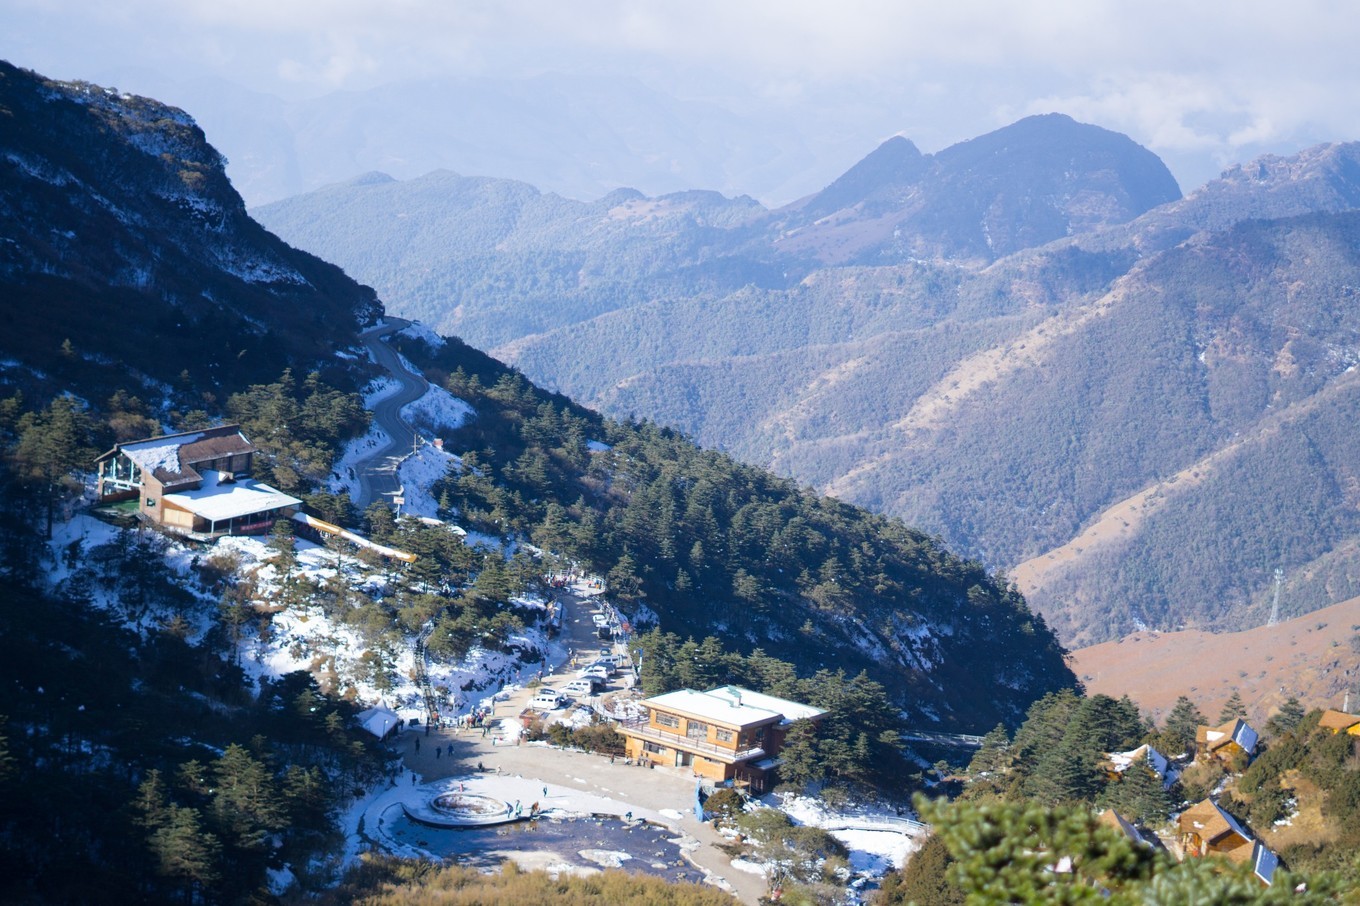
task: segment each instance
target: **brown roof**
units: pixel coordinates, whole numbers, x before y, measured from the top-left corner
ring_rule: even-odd
[[[180,450],[181,462],[191,466],[200,463],[223,457],[255,452],[255,447],[241,434],[238,426],[223,426],[232,430],[229,434],[206,436],[199,440],[183,445]]]
[[[1318,726],[1338,732],[1344,731],[1360,723],[1360,716],[1328,708],[1322,715]]]
[[[100,462],[122,453],[151,474],[168,489],[198,482],[203,478],[193,465],[227,456],[255,452],[254,448],[241,432],[239,425],[233,424],[121,443],[95,460]]]
[[[1234,834],[1249,842],[1253,839],[1248,831],[1211,799],[1205,799],[1186,810],[1178,817],[1178,826],[1181,833],[1195,833],[1207,844],[1217,845],[1230,834]]]
[[[1196,744],[1202,746],[1207,746],[1208,751],[1216,751],[1231,742],[1235,742],[1250,755],[1254,752],[1258,738],[1256,731],[1245,721],[1240,718],[1235,718],[1218,727],[1198,726],[1196,732]],[[1210,739],[1210,734],[1214,734],[1214,739]]]
[[[1097,820],[1118,832],[1126,836],[1136,843],[1146,844],[1146,841],[1136,828],[1114,810],[1106,808],[1099,816]]]

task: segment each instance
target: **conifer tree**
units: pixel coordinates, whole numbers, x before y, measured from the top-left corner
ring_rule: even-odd
[[[1160,738],[1160,748],[1170,756],[1175,757],[1192,750],[1195,744],[1196,734],[1199,726],[1206,724],[1206,719],[1195,704],[1187,697],[1183,695],[1178,698],[1166,720]]]
[[[1238,718],[1245,718],[1247,713],[1245,705],[1238,690],[1234,689],[1232,695],[1224,704],[1218,716],[1218,724],[1223,724]]]
[[[18,441],[13,456],[19,476],[34,487],[41,496],[46,519],[46,537],[51,538],[56,507],[63,493],[79,489],[79,483],[72,478],[72,473],[88,468],[97,454],[93,445],[94,425],[83,406],[71,397],[57,397],[42,413],[27,413],[18,420]]]
[[[205,830],[200,814],[194,809],[171,804],[166,810],[160,824],[151,830],[148,842],[157,863],[160,874],[188,888],[199,898],[206,889],[215,885],[222,875],[218,863],[221,853],[220,844],[216,836]]]
[[[1275,736],[1282,736],[1297,727],[1305,715],[1305,710],[1297,697],[1291,696],[1282,704],[1280,708],[1267,722],[1266,728]]]

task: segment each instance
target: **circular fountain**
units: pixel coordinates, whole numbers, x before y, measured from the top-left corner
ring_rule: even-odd
[[[508,823],[530,817],[503,800],[484,795],[449,790],[439,793],[418,804],[403,803],[402,808],[411,820],[430,826],[454,828],[459,827],[478,827]]]

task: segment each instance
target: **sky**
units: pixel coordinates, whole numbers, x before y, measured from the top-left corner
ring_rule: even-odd
[[[914,0],[584,0],[366,0],[130,0],[101,4],[68,0],[0,0],[0,57],[58,79],[82,78],[191,107],[212,80],[228,80],[247,89],[298,103],[407,81],[452,78],[515,80],[566,74],[635,79],[684,103],[717,105],[775,135],[788,122],[817,161],[776,191],[788,194],[845,169],[890,135],[903,134],[928,153],[1036,113],[1060,112],[1125,134],[1162,156],[1187,192],[1232,164],[1266,153],[1286,154],[1322,142],[1360,139],[1360,19],[1351,3],[1332,0],[1277,2],[1047,0],[918,2]],[[216,111],[209,137],[233,158],[237,112]]]

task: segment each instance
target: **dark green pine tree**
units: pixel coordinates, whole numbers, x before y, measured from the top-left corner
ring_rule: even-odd
[[[69,397],[58,397],[41,413],[27,413],[18,420],[18,442],[12,454],[17,475],[40,495],[46,518],[46,537],[51,538],[56,505],[64,494],[77,492],[81,486],[71,475],[78,470],[86,469],[97,454],[93,444],[94,425],[83,405]]]
[[[1170,757],[1175,757],[1192,750],[1194,746],[1198,727],[1207,723],[1206,719],[1195,704],[1187,697],[1183,695],[1178,698],[1167,718],[1159,737],[1159,748]]]
[[[985,735],[977,751],[969,763],[968,772],[975,775],[984,772],[996,772],[1004,768],[1007,759],[1007,754],[1010,748],[1010,738],[1004,724],[999,724]]]
[[[1104,796],[1104,804],[1135,823],[1151,826],[1158,825],[1166,820],[1170,812],[1172,803],[1160,777],[1150,768],[1145,759],[1139,759],[1125,770],[1120,779],[1107,785]]]
[[[1245,718],[1247,714],[1245,705],[1238,690],[1234,689],[1232,695],[1224,704],[1218,716],[1218,724],[1223,724],[1238,718]]]
[[[1278,711],[1267,721],[1266,728],[1273,736],[1281,736],[1293,730],[1302,720],[1305,714],[1304,708],[1296,697],[1292,696],[1283,703]]]
[[[949,868],[955,861],[943,841],[932,833],[902,869],[891,873],[884,878],[879,895],[874,901],[879,906],[963,906],[965,899],[963,891],[952,882],[949,876]]]
[[[800,788],[804,788],[824,777],[823,759],[819,751],[816,725],[807,720],[800,720],[795,722],[787,734],[780,752],[781,763],[780,776],[783,781]]]
[[[204,894],[217,883],[221,876],[219,865],[221,847],[216,837],[204,829],[201,817],[196,810],[171,804],[163,813],[160,824],[151,830],[148,843],[156,860],[158,873],[191,892],[191,900],[213,900]]]
[[[1030,800],[1050,806],[1066,803],[1093,801],[1101,787],[1101,777],[1098,765],[1099,753],[1077,734],[1072,739],[1066,739],[1051,753],[1039,761],[1024,788]]]
[[[230,834],[231,842],[240,849],[261,852],[267,850],[269,837],[285,825],[285,807],[270,771],[265,764],[251,756],[248,750],[238,744],[231,744],[213,765],[214,791],[212,812],[219,826]]]

